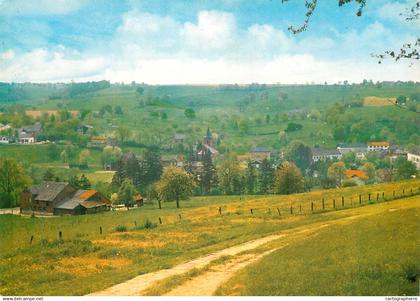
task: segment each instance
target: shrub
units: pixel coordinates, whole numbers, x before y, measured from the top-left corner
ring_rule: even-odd
[[[114,230],[117,232],[125,232],[127,231],[127,227],[123,225],[118,225]]]
[[[146,220],[143,226],[144,226],[145,229],[149,229],[156,228],[157,226],[157,224],[152,222],[148,219],[146,219]]]

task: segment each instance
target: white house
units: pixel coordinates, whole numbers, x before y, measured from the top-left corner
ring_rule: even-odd
[[[407,160],[413,162],[416,166],[419,171],[420,169],[420,153],[408,152],[407,155]]]
[[[368,151],[387,151],[389,149],[390,145],[388,142],[369,142],[368,145]]]
[[[19,134],[19,138],[18,140],[20,144],[31,144],[35,143],[35,139],[32,135],[28,134],[25,132],[20,132]]]
[[[333,159],[339,160],[342,158],[342,154],[336,149],[328,149],[314,148],[310,151],[312,151],[312,161],[314,162],[330,160],[335,160]]]
[[[9,137],[4,136],[0,136],[0,144],[8,144],[10,141]]]
[[[363,144],[346,144],[342,143],[337,145],[337,150],[343,155],[347,153],[355,153],[357,159],[364,159],[367,151],[367,145]]]

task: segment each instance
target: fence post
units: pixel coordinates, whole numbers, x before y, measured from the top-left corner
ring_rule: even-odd
[[[222,210],[220,206],[218,210],[219,214],[220,216],[222,214]]]
[[[159,219],[159,223],[162,224],[162,220],[160,216]]]
[[[302,212],[302,205],[299,205],[299,212]]]
[[[59,231],[59,238],[61,241],[62,237],[62,231]]]
[[[32,244],[34,238],[33,234],[30,239],[30,244]]]
[[[405,196],[405,189],[403,189],[403,191],[402,195]]]
[[[183,219],[182,218],[180,213],[179,216],[179,220]]]
[[[413,196],[413,189],[411,187],[411,196]]]
[[[251,207],[250,211],[252,215],[253,213],[253,209]]]
[[[135,227],[137,227],[137,222],[135,220],[134,223]]]
[[[377,193],[377,197],[376,200],[378,203],[379,199],[379,193]]]
[[[292,216],[293,212],[293,207],[291,205],[290,209],[290,213]]]
[[[335,210],[336,206],[336,201],[337,200],[333,199],[333,207]]]
[[[278,214],[281,218],[281,213],[278,207],[277,209]]]
[[[395,189],[393,192],[393,199],[395,199]]]
[[[344,196],[342,196],[342,207],[344,207]]]
[[[359,195],[359,204],[363,203],[362,202],[362,198],[360,194]]]
[[[161,202],[161,201],[159,197],[158,202],[159,209],[162,209]]]
[[[368,201],[371,201],[371,193],[369,193],[368,196]]]
[[[382,192],[382,197],[383,201],[385,198],[385,194],[386,193]]]
[[[312,213],[314,209],[314,204],[315,203],[311,202],[311,209]]]
[[[322,209],[325,209],[325,201],[323,197],[322,200]]]
[[[99,228],[99,232],[102,236],[102,226],[100,226]]]

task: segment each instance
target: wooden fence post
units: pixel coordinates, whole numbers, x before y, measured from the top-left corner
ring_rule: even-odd
[[[32,244],[34,238],[33,234],[30,239],[30,244]]]
[[[362,202],[362,197],[359,193],[359,204],[363,203]]]
[[[222,214],[222,210],[220,206],[218,210],[219,214],[220,216]]]
[[[61,241],[62,237],[62,231],[59,231],[59,238]]]
[[[344,196],[342,196],[342,207],[344,207]]]
[[[252,215],[253,213],[253,209],[251,207],[250,211]]]
[[[411,196],[413,196],[413,189],[411,187]]]
[[[335,210],[336,206],[336,201],[337,200],[333,199],[333,207]]]
[[[378,203],[379,199],[379,193],[377,193],[377,197],[376,200]]]
[[[134,223],[135,227],[137,227],[137,222],[135,220]]]
[[[382,192],[382,199],[385,199],[385,194],[386,193]]]
[[[102,236],[103,231],[102,233],[102,226],[100,226],[99,228],[99,232]]]
[[[393,192],[393,199],[395,199],[395,189]]]
[[[403,189],[402,195],[405,196],[405,189]]]
[[[159,223],[162,224],[162,220],[160,216],[159,219]]]
[[[299,212],[302,212],[302,205],[299,205]]]
[[[290,213],[292,216],[293,212],[293,207],[291,205],[290,209]]]
[[[311,202],[311,210],[313,213],[314,209],[314,204],[315,203]]]
[[[183,219],[182,218],[180,213],[179,216],[179,220]]]
[[[277,209],[278,215],[281,216],[281,213],[278,207]]]
[[[325,209],[325,201],[323,197],[322,200],[322,209]]]
[[[371,201],[371,193],[369,193],[368,196],[368,201]]]

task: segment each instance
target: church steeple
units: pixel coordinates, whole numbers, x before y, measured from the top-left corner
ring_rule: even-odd
[[[207,130],[206,136],[204,136],[204,144],[209,146],[213,147],[213,141],[211,132],[209,126]]]

